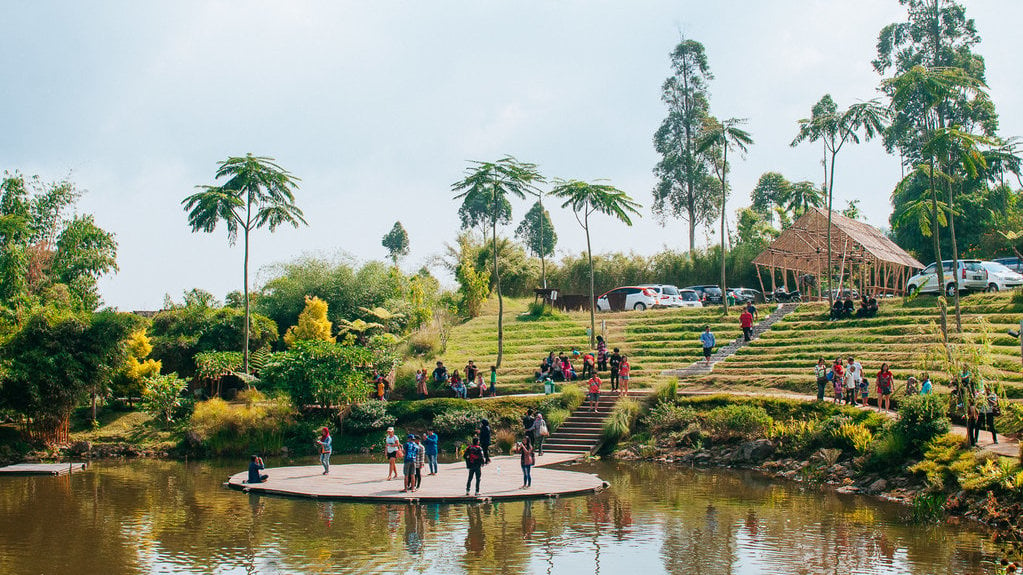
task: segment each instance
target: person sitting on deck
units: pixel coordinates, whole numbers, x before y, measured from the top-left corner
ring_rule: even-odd
[[[248,469],[248,476],[247,483],[259,483],[267,481],[269,475],[260,473],[265,467],[261,457],[252,454]]]

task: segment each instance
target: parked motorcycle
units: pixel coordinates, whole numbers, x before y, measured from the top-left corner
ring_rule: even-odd
[[[771,294],[768,300],[777,303],[788,303],[801,302],[801,293],[799,290],[787,291],[783,288],[778,288]]]

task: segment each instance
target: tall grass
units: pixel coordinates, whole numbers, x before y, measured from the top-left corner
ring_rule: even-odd
[[[211,453],[219,455],[239,455],[249,453],[278,453],[284,444],[284,433],[294,424],[295,410],[287,396],[267,398],[256,392],[247,392],[244,403],[229,403],[217,398],[196,404],[191,419],[191,427]]]
[[[635,400],[627,398],[623,398],[618,401],[607,419],[604,423],[602,429],[602,436],[605,441],[611,443],[615,443],[624,438],[630,435],[632,426],[634,425],[641,411],[641,405]]]

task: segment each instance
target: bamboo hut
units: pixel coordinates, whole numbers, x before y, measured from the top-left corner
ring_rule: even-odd
[[[902,249],[875,227],[833,212],[832,217],[831,242],[834,285],[839,289],[857,287],[861,293],[901,295],[905,292],[906,284],[915,271],[925,266]],[[826,287],[827,263],[827,211],[812,206],[788,228],[764,251],[752,261],[756,267],[762,290],[766,293],[762,271],[768,272],[772,291],[778,286],[777,279],[788,290],[790,277],[794,286],[804,290],[804,296],[828,297],[822,290]]]

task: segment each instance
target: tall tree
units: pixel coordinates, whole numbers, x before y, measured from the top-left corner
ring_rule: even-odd
[[[529,252],[541,259],[542,286],[546,289],[547,285],[546,275],[545,258],[553,255],[557,241],[557,236],[550,218],[549,212],[543,208],[542,202],[538,200],[527,213],[515,231],[515,235],[523,241]]]
[[[197,185],[201,191],[187,197],[181,202],[188,213],[188,222],[193,232],[213,232],[220,221],[226,225],[230,244],[234,245],[240,229],[243,236],[244,248],[243,278],[244,284],[244,300],[243,371],[249,374],[249,342],[250,320],[249,275],[250,231],[265,227],[272,233],[281,225],[288,224],[296,228],[306,223],[301,210],[295,203],[294,193],[300,180],[278,165],[273,158],[256,156],[250,153],[243,157],[230,157],[218,164],[215,179],[228,178],[222,185]]]
[[[785,204],[785,208],[791,213],[793,218],[797,218],[802,215],[811,207],[822,207],[824,204],[824,194],[823,190],[818,188],[810,181],[800,181],[791,184],[788,197]]]
[[[751,194],[752,203],[751,208],[762,216],[769,222],[772,221],[775,207],[785,207],[790,197],[792,184],[779,172],[766,172],[760,176]]]
[[[699,42],[683,38],[671,54],[672,75],[662,84],[661,98],[669,110],[654,136],[654,146],[661,158],[654,170],[658,180],[653,191],[654,196],[653,213],[662,216],[671,215],[686,220],[689,228],[689,251],[693,256],[695,245],[695,229],[701,223],[708,223],[713,220],[715,209],[714,190],[706,185],[709,169],[704,159],[697,151],[697,143],[702,136],[709,105],[708,82],[713,79],[703,45]]]
[[[387,249],[394,265],[397,266],[400,259],[409,253],[409,240],[407,232],[399,220],[397,221],[389,232],[382,237],[382,246]]]
[[[464,178],[452,185],[452,191],[461,191],[453,198],[462,200],[460,214],[469,206],[484,206],[486,211],[478,212],[489,220],[491,231],[494,280],[498,297],[499,310],[498,319],[498,352],[495,364],[500,367],[503,354],[503,300],[498,262],[497,234],[497,225],[507,211],[509,221],[511,213],[508,197],[513,196],[521,199],[534,190],[536,185],[544,181],[535,164],[520,162],[512,157],[508,156],[494,162],[472,161],[466,170]]]
[[[594,278],[590,232],[590,216],[596,212],[608,215],[630,226],[632,225],[630,214],[639,215],[637,208],[643,207],[624,192],[608,184],[599,184],[571,180],[558,182],[550,194],[565,200],[561,207],[570,207],[580,225],[584,229],[587,243],[587,257],[589,268],[589,303],[591,324],[590,335],[590,347],[595,347],[595,325]]]
[[[749,146],[753,144],[752,135],[738,126],[746,123],[744,119],[732,118],[722,121],[718,121],[714,118],[709,118],[707,134],[701,139],[698,148],[700,152],[713,158],[714,171],[718,176],[721,188],[720,198],[721,224],[720,234],[721,248],[721,278],[722,302],[725,315],[728,311],[726,271],[726,211],[725,206],[728,193],[727,179],[728,169],[728,154],[730,150],[745,154]]]
[[[805,141],[823,141],[826,196],[826,204],[828,212],[827,233],[827,286],[829,303],[833,305],[833,258],[831,241],[835,163],[838,154],[847,142],[859,143],[861,138],[868,140],[881,133],[884,127],[888,111],[876,100],[857,103],[842,112],[828,93],[812,107],[811,118],[799,120],[799,131],[791,144],[794,147]]]

